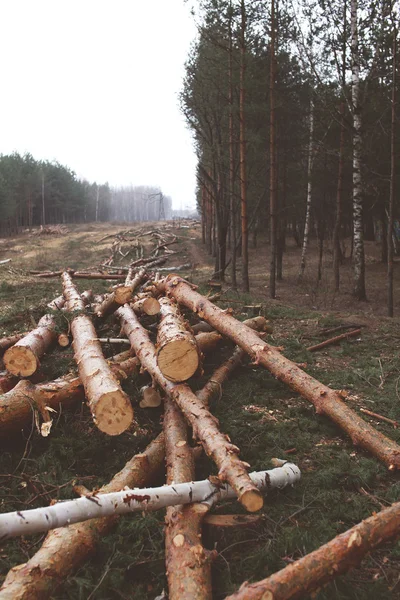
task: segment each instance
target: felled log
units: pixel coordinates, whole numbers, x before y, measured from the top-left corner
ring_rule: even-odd
[[[3,394],[9,391],[15,387],[20,380],[19,378],[14,376],[9,373],[5,372],[1,372],[0,375],[0,394]]]
[[[0,339],[0,356],[3,356],[4,352],[20,340],[27,335],[28,332],[23,332],[25,333],[11,335]]]
[[[155,408],[160,406],[162,402],[161,396],[157,389],[150,385],[144,386],[141,390],[142,399],[139,404],[140,408]]]
[[[213,332],[214,328],[210,325],[204,321],[200,321],[200,322],[192,326],[192,330],[196,335],[196,333],[205,332]]]
[[[229,596],[224,600],[294,600],[311,594],[336,577],[359,565],[361,561],[370,551],[391,540],[397,539],[400,535],[400,503],[396,503],[356,525],[313,552],[290,564],[283,569],[263,580],[252,584],[245,582],[237,592]]]
[[[181,314],[177,305],[168,298],[164,297],[159,299],[160,307],[160,321],[158,329],[157,342],[157,363],[160,370],[165,377],[171,381],[178,382],[187,380],[198,370],[200,363],[200,353],[195,339],[192,333],[187,329],[185,321]]]
[[[40,365],[40,359],[57,339],[56,327],[56,323],[53,316],[49,314],[45,314],[39,321],[37,327],[26,335],[7,350],[4,355],[4,363],[8,371],[16,376],[28,377],[37,371]]]
[[[90,279],[118,280],[125,280],[125,275],[116,274],[112,274],[92,272],[88,273],[69,270],[68,271],[38,272],[40,273],[29,271],[34,275],[39,278],[51,278],[60,277],[63,273],[68,272],[69,275],[75,278]]]
[[[96,425],[100,430],[111,435],[118,435],[125,431],[131,424],[133,420],[133,408],[127,395],[122,390],[115,376],[112,372],[102,353],[101,346],[94,327],[89,317],[85,314],[80,313],[71,321],[71,329],[75,359],[84,388],[89,407]],[[62,278],[64,294],[66,298],[66,308],[71,312],[84,311],[84,304],[68,273],[63,273]]]
[[[221,341],[223,339],[221,335],[217,332],[213,331],[214,332],[201,332],[194,336],[197,343],[199,349],[202,354],[206,354],[212,352]]]
[[[142,283],[146,276],[146,271],[142,268],[134,277],[131,269],[129,270],[123,285],[117,286],[111,294],[107,295],[101,305],[95,307],[95,313],[100,318],[105,318],[116,310],[122,305],[130,301],[135,290]]]
[[[70,524],[79,523],[95,518],[107,517],[115,515],[146,511],[156,511],[175,504],[208,503],[212,505],[219,501],[235,497],[237,493],[230,485],[221,483],[215,484],[207,479],[201,481],[189,482],[167,485],[155,488],[144,488],[126,489],[122,491],[98,494],[94,493],[87,496],[61,502],[46,507],[0,514],[0,541],[23,535],[29,535],[50,530]],[[261,490],[276,488],[282,489],[288,485],[292,485],[300,479],[300,470],[296,465],[286,462],[283,466],[267,471],[254,472],[249,475],[250,480],[261,498]]]
[[[187,306],[224,335],[228,337],[247,352],[256,364],[260,364],[269,370],[274,376],[314,404],[317,414],[325,414],[347,433],[354,444],[363,447],[381,460],[392,470],[400,468],[400,446],[379,432],[366,422],[343,402],[338,392],[331,389],[306,373],[272,346],[261,340],[255,332],[226,312],[211,303],[204,297],[191,288],[189,284],[178,276],[170,276],[157,284],[160,291],[165,291],[183,305]]]
[[[361,329],[355,329],[355,330],[342,334],[333,338],[331,338],[320,343],[315,345],[313,345],[307,348],[308,351],[313,352],[324,348],[330,345],[333,345],[339,343],[343,340],[348,339],[346,338],[357,336],[361,333]]]
[[[206,550],[201,543],[202,520],[209,510],[209,506],[205,503],[195,503],[185,506],[178,505],[168,507],[166,514],[165,544],[166,562],[166,570],[168,582],[168,595],[170,600],[212,600],[211,565],[212,553]],[[166,452],[167,478],[167,485],[193,481],[195,477],[195,466],[193,452],[188,442],[187,426],[180,410],[171,398],[165,398],[164,433]]]
[[[0,590],[0,600],[43,600],[50,597],[58,587],[86,561],[95,551],[102,536],[110,532],[116,522],[117,517],[111,516],[53,530],[47,534],[42,546],[27,562],[10,570]],[[119,473],[115,475],[111,482],[100,489],[99,493],[117,492],[125,487],[142,487],[149,484],[162,468],[164,460],[164,441],[162,433],[142,453],[133,457]]]
[[[160,310],[160,303],[153,295],[149,293],[143,297],[139,298],[132,303],[131,306],[135,313],[139,315],[145,314],[151,316],[159,314]]]
[[[85,399],[85,392],[80,378],[71,374],[67,376],[45,383],[34,384],[25,380],[18,382],[14,388],[0,396],[0,437],[5,438],[31,424],[34,409],[43,412],[46,406],[58,410],[62,406],[63,410]],[[110,363],[111,371],[119,381],[129,376],[139,375],[140,365],[138,358],[131,357],[119,362]]]
[[[229,442],[226,436],[219,431],[216,420],[186,384],[175,384],[168,380],[161,372],[157,364],[156,351],[150,340],[147,332],[140,324],[135,314],[128,305],[117,310],[117,315],[120,319],[124,332],[130,340],[132,349],[152,378],[164,391],[172,397],[181,409],[186,419],[192,427],[194,435],[201,441],[206,452],[217,464],[221,481],[228,481],[235,490],[241,503],[251,512],[259,510],[263,504],[263,500],[259,491],[251,481],[247,472],[247,465],[238,458],[238,448]]]

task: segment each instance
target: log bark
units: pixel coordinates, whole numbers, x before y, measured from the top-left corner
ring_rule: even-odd
[[[0,394],[3,394],[9,391],[15,387],[20,380],[19,378],[12,375],[6,372],[1,372],[0,375]]]
[[[131,304],[132,308],[136,314],[141,315],[145,314],[151,316],[159,314],[160,310],[160,303],[153,295],[149,293],[144,297],[138,299]]]
[[[209,508],[207,504],[197,503],[186,506],[172,506],[167,508],[165,537],[166,567],[170,600],[211,600],[212,596],[211,567],[212,552],[206,551],[201,542],[202,521]],[[167,484],[173,484],[194,481],[195,477],[195,466],[193,452],[188,442],[187,427],[180,409],[169,397],[165,399],[164,433],[166,450],[167,478]]]
[[[186,381],[197,371],[200,365],[200,352],[195,338],[191,332],[187,328],[186,323],[179,310],[176,304],[168,298],[164,297],[159,299],[160,307],[160,321],[158,329],[157,342],[157,363],[160,370],[165,377],[171,381],[176,382]]]
[[[16,376],[28,377],[37,371],[40,365],[40,359],[57,339],[56,324],[52,315],[46,314],[38,321],[38,326],[6,351],[4,355],[4,363],[8,371],[12,374]]]
[[[238,448],[229,442],[226,436],[219,431],[216,420],[186,384],[175,384],[165,378],[157,365],[156,350],[150,340],[147,332],[140,324],[130,306],[125,306],[117,311],[124,331],[131,342],[131,346],[141,363],[143,367],[165,392],[171,396],[181,409],[186,419],[192,427],[194,435],[202,442],[205,452],[218,464],[220,481],[228,481],[235,490],[241,503],[251,512],[258,510],[263,506],[262,496],[251,481],[247,472],[247,465],[238,458]]]
[[[110,435],[119,435],[127,429],[133,421],[133,408],[127,395],[122,390],[115,376],[112,372],[102,353],[101,346],[94,327],[89,317],[84,314],[79,314],[71,321],[71,329],[75,359],[78,366],[79,374],[85,389],[85,394],[96,426],[102,431]],[[68,273],[63,273],[62,278],[64,293],[67,301],[66,306],[69,311],[82,311],[85,306]]]
[[[311,346],[307,348],[308,351],[313,352],[324,348],[330,345],[333,345],[342,341],[348,338],[360,335],[362,330],[360,329],[355,329],[355,330],[348,332],[327,340],[318,344]]]
[[[212,331],[214,332],[201,332],[196,335],[195,338],[199,349],[202,354],[207,354],[214,350],[219,343],[223,338],[218,332]]]
[[[25,333],[11,335],[0,339],[0,356],[4,356],[3,355],[5,351],[27,335],[28,335],[28,332],[23,332]]]
[[[134,292],[144,280],[146,276],[146,270],[142,269],[132,278],[133,273],[130,268],[126,277],[124,285],[116,287],[114,291],[106,297],[102,303],[95,307],[95,313],[100,318],[105,318],[117,310],[118,308],[131,300]]]
[[[397,539],[400,535],[400,503],[396,503],[363,521],[330,541],[318,549],[274,574],[268,578],[253,584],[245,582],[237,592],[229,596],[224,600],[293,600],[312,593],[328,582],[358,565],[361,561],[370,551],[391,540]]]
[[[111,516],[53,530],[48,533],[42,546],[29,561],[10,570],[0,590],[0,600],[42,600],[50,597],[57,588],[71,575],[95,552],[101,537],[111,531],[116,522],[117,517]],[[121,490],[125,487],[142,487],[149,484],[162,468],[165,454],[163,434],[160,434],[142,453],[133,457],[119,473],[115,475],[111,482],[100,489],[98,493],[107,493]]]
[[[230,485],[221,483],[215,484],[208,479],[201,481],[187,482],[153,488],[138,488],[101,494],[93,493],[88,496],[56,503],[50,506],[28,510],[5,513],[0,514],[0,541],[23,535],[30,535],[71,524],[83,522],[95,518],[107,517],[117,514],[123,514],[146,511],[155,511],[176,504],[189,504],[198,502],[207,503],[211,506],[219,501],[236,497],[236,492]],[[287,462],[282,466],[268,471],[252,472],[248,478],[261,497],[261,490],[270,489],[276,487],[280,489],[293,484],[300,479],[300,471],[296,465]]]
[[[291,361],[283,356],[278,350],[261,340],[256,333],[230,315],[211,303],[205,298],[191,288],[190,284],[178,276],[170,276],[158,284],[160,291],[165,291],[183,305],[188,307],[209,323],[222,334],[232,339],[235,343],[246,351],[256,364],[260,364],[266,368],[278,379],[287,385],[293,390],[314,404],[317,414],[323,414],[327,416],[347,433],[354,444],[366,449],[382,461],[392,470],[400,468],[400,446],[382,434],[367,423],[343,402],[338,392],[331,389],[306,373]]]
[[[92,272],[90,273],[68,271],[69,275],[74,278],[91,279],[117,280],[125,280],[126,276],[122,274],[112,274]],[[52,278],[59,277],[66,271],[53,271],[55,272],[50,272],[34,273],[36,277],[41,278]]]
[[[63,410],[79,402],[83,402],[85,398],[84,389],[80,378],[71,374],[66,377],[43,383],[35,384],[25,380],[21,381],[10,391],[0,396],[0,437],[4,439],[8,438],[31,424],[34,410],[41,412],[48,406],[58,411],[61,405]],[[130,357],[119,363],[110,364],[110,368],[117,379],[122,380],[127,377],[138,376],[140,369],[140,364],[138,358]]]

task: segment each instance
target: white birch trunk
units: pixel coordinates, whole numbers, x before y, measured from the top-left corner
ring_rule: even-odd
[[[155,511],[170,506],[200,502],[210,506],[223,499],[236,497],[236,492],[227,484],[214,485],[208,480],[176,484],[163,486],[158,488],[130,489],[119,492],[98,495],[94,494],[72,500],[62,501],[51,506],[28,510],[0,514],[0,542],[12,537],[42,532],[91,519],[118,514],[146,511]],[[283,488],[288,485],[292,485],[300,479],[300,469],[292,463],[286,463],[282,466],[271,470],[251,473],[250,477],[257,488],[265,490],[272,488]]]
[[[300,280],[303,276],[306,264],[306,253],[308,248],[310,227],[312,199],[312,173],[314,153],[313,150],[314,115],[314,102],[311,94],[310,105],[309,132],[308,166],[307,175],[308,180],[305,224],[301,260],[300,269],[298,277]]]
[[[365,281],[365,266],[363,232],[362,209],[361,153],[362,146],[361,129],[360,83],[359,78],[360,67],[359,62],[358,33],[358,0],[351,0],[351,46],[352,68],[352,78],[351,82],[352,94],[353,132],[353,245],[354,287],[353,294],[359,300],[366,300]]]

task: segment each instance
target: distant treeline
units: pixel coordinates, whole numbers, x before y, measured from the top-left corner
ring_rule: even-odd
[[[146,186],[111,188],[108,183],[100,184],[77,178],[76,174],[68,167],[56,162],[34,160],[33,155],[13,153],[9,155],[0,155],[0,235],[9,235],[30,227],[55,223],[74,223],[100,221],[134,221],[157,220],[161,217],[168,219],[172,217],[172,202],[170,197],[164,196],[158,187]]]

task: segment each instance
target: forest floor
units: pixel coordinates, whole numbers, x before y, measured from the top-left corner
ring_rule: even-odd
[[[223,430],[241,450],[241,456],[255,470],[270,468],[271,457],[287,458],[300,466],[302,478],[295,488],[272,492],[266,499],[261,522],[254,527],[227,530],[222,534],[208,528],[205,532],[205,543],[219,552],[212,573],[216,600],[222,599],[247,579],[255,582],[323,544],[371,514],[400,499],[400,478],[370,455],[352,445],[346,435],[326,418],[316,415],[313,406],[258,367],[245,364],[225,384],[222,397],[213,408]],[[378,261],[379,247],[367,243],[367,303],[356,303],[351,296],[351,268],[347,262],[342,269],[343,289],[339,295],[332,295],[328,253],[321,283],[316,284],[316,252],[312,247],[304,281],[296,286],[300,251],[289,244],[284,266],[284,281],[277,286],[277,301],[269,300],[266,289],[268,264],[266,243],[250,251],[252,294],[231,291],[228,280],[220,307],[232,306],[238,319],[248,318],[242,307],[250,303],[262,303],[261,313],[267,316],[275,329],[270,342],[284,348],[283,353],[295,362],[306,363],[306,371],[332,388],[348,390],[347,404],[359,414],[362,407],[400,422],[399,317],[385,318],[385,269]],[[101,433],[93,424],[87,409],[81,406],[57,416],[49,438],[41,438],[33,427],[3,447],[0,456],[0,512],[48,504],[51,499],[72,498],[75,481],[93,489],[108,481],[135,453],[140,452],[161,429],[161,409],[140,409],[137,404],[139,382],[128,383],[126,388],[132,397],[140,429],[114,438]],[[94,268],[109,256],[111,240],[99,241],[105,234],[129,228],[127,224],[74,225],[66,236],[20,236],[0,241],[0,259],[13,258],[11,263],[0,266],[0,335],[28,329],[46,311],[46,304],[62,290],[58,279],[38,279],[27,274],[29,269]],[[123,517],[114,532],[102,539],[95,556],[51,596],[54,600],[106,600],[132,598],[152,600],[165,588],[163,545],[163,513]],[[382,546],[347,576],[340,577],[317,594],[320,600],[353,600],[400,599],[400,543]],[[205,292],[214,264],[200,243],[200,229],[177,229],[179,254],[171,258],[167,267],[191,261],[195,266],[185,274]],[[13,566],[26,561],[40,546],[44,536],[33,536],[2,543],[0,550],[0,578]],[[348,323],[363,324],[362,335],[315,353],[308,352],[305,347],[322,340],[321,329]],[[63,374],[74,367],[72,349],[57,349],[43,360],[42,368],[49,379]],[[223,358],[224,350],[206,358],[204,377],[189,382],[197,390]],[[366,417],[378,429],[400,444],[400,428]],[[198,479],[205,477],[216,468],[205,458],[198,464]],[[215,509],[217,513],[241,512],[237,503],[231,502]],[[90,281],[90,288],[99,293],[110,287],[108,282]],[[396,313],[400,313],[400,282],[396,266]],[[87,282],[77,279],[81,291]]]

